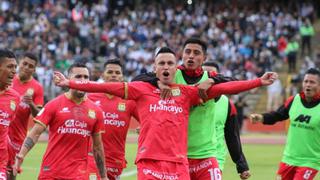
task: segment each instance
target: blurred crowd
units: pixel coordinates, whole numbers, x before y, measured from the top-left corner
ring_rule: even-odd
[[[9,48],[19,55],[26,51],[36,53],[40,60],[37,75],[39,81],[44,85],[47,98],[55,96],[55,88],[51,83],[51,76],[54,69],[64,71],[75,61],[84,61],[92,70],[93,80],[98,80],[101,72],[101,64],[107,59],[119,56],[125,65],[125,77],[129,81],[138,74],[152,70],[153,55],[156,48],[166,45],[175,50],[180,57],[183,41],[192,36],[200,37],[208,43],[208,60],[214,60],[220,63],[222,73],[228,76],[234,76],[240,79],[250,79],[260,75],[267,71],[280,69],[283,63],[289,61],[288,56],[291,52],[299,49],[295,45],[289,46],[290,42],[300,41],[304,35],[300,29],[304,26],[312,26],[315,14],[314,5],[308,2],[287,4],[271,3],[250,4],[234,6],[222,3],[213,5],[213,1],[198,1],[192,5],[175,3],[171,5],[167,3],[156,2],[143,3],[136,6],[124,7],[120,10],[111,9],[109,0],[101,0],[89,4],[75,0],[71,1],[57,0],[42,0],[12,1],[0,0],[0,48]],[[303,47],[304,51],[303,57],[313,58],[309,42],[305,41]],[[307,35],[314,36],[310,29]]]

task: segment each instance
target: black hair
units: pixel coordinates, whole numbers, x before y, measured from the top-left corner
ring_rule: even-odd
[[[319,69],[315,68],[311,68],[307,70],[306,73],[307,74],[317,75],[320,79],[320,73]]]
[[[37,56],[34,54],[30,52],[25,52],[27,53],[24,53],[22,57],[26,57],[36,62],[36,64],[38,64],[38,60],[39,61]]]
[[[105,62],[103,67],[106,68],[107,65],[112,64],[118,65],[122,68],[120,69],[123,69],[123,66],[120,60],[121,59],[116,58],[114,59],[110,59]]]
[[[75,62],[77,63],[72,64],[68,69],[67,71],[69,75],[72,71],[73,69],[74,68],[84,68],[88,69],[89,72],[89,69],[85,64],[80,62]]]
[[[207,50],[207,43],[198,38],[192,37],[193,38],[188,38],[184,43],[183,47],[184,49],[186,45],[189,44],[197,44],[201,46],[204,54],[206,54]]]
[[[16,58],[15,54],[11,51],[7,49],[0,49],[0,63],[2,63],[2,61],[6,58],[15,58],[16,60]]]
[[[164,53],[170,53],[174,55],[175,57],[176,55],[173,50],[168,47],[161,47],[156,53],[155,57],[157,57],[159,54]]]
[[[219,66],[216,62],[212,61],[207,61],[202,65],[204,66],[206,66],[215,67],[219,73],[220,69]]]

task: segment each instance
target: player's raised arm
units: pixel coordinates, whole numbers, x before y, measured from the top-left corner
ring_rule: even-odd
[[[127,92],[127,83],[125,82],[117,82],[99,83],[92,81],[71,81],[66,78],[63,74],[57,71],[55,71],[53,80],[56,85],[62,87],[68,87],[72,89],[75,89],[87,92],[96,92],[107,93],[127,99],[126,98]]]
[[[235,81],[223,83],[215,85],[208,89],[207,93],[210,100],[211,99],[217,97],[223,94],[235,94],[255,88],[262,86],[264,86],[271,85],[274,81],[274,80],[278,78],[278,77],[277,73],[273,72],[267,72],[261,77],[253,80],[239,81]]]

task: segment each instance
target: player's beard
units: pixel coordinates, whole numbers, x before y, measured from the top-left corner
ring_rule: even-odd
[[[74,94],[76,97],[81,99],[82,98],[86,95],[86,92],[82,91],[75,91]]]

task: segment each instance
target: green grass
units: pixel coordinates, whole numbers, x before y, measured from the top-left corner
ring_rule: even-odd
[[[283,145],[256,145],[246,144],[242,146],[250,167],[250,171],[252,175],[250,179],[253,180],[271,180],[275,179],[275,175],[282,155],[283,149]],[[18,180],[31,180],[37,178],[42,157],[45,150],[46,144],[44,143],[38,143],[32,150],[25,159],[23,166],[23,173],[17,177]],[[134,162],[137,147],[136,144],[127,144],[127,155],[128,167],[124,170],[123,174],[131,171],[135,171],[136,169]],[[227,156],[227,160],[223,174],[223,180],[235,180],[240,179],[236,171],[234,163]],[[135,180],[137,175],[132,175],[127,177],[123,177],[122,180]],[[314,179],[316,180],[320,179],[319,175]]]

